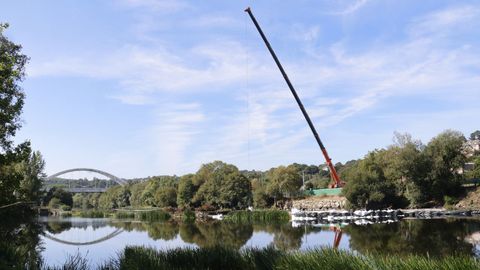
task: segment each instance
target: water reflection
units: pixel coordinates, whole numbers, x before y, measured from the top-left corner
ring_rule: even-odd
[[[42,247],[40,244],[40,236],[42,229],[37,222],[35,218],[32,218],[32,214],[27,209],[14,209],[13,211],[5,210],[1,211],[0,234],[0,269],[37,269],[41,263],[40,251],[42,251]]]
[[[417,254],[438,257],[455,254],[462,254],[471,255],[475,253],[477,246],[464,240],[471,234],[480,230],[480,223],[478,220],[458,219],[433,219],[431,220],[404,220],[401,222],[389,224],[373,224],[364,226],[352,225],[345,227],[344,230],[350,237],[350,248],[363,253],[369,252],[374,253],[403,255],[410,254]]]
[[[148,223],[131,220],[122,220],[73,218],[48,218],[36,220],[10,221],[6,218],[0,226],[0,268],[14,265],[22,265],[18,268],[34,268],[39,265],[41,257],[45,258],[46,264],[61,264],[68,255],[78,253],[85,254],[95,265],[117,255],[126,245],[144,245],[162,249],[180,247],[209,247],[221,245],[238,249],[250,246],[266,247],[271,245],[282,250],[294,250],[322,246],[333,246],[335,234],[329,227],[319,227],[308,225],[295,227],[288,223],[280,224],[245,224],[221,222],[187,223],[166,222]],[[389,224],[349,225],[342,227],[343,236],[339,248],[354,250],[361,253],[392,254],[398,255],[417,254],[439,257],[454,254],[458,254],[478,256],[480,237],[480,221],[476,219],[444,219],[440,220],[406,220]]]

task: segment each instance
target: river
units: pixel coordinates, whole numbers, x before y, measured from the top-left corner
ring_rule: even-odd
[[[0,224],[0,270],[13,264],[35,265],[39,260],[43,260],[43,265],[60,266],[70,257],[78,254],[87,259],[93,268],[117,256],[126,246],[140,245],[164,249],[170,249],[180,247],[207,247],[222,245],[238,249],[253,247],[264,247],[271,246],[283,250],[302,250],[321,247],[331,247],[337,243],[339,249],[348,250],[363,254],[369,253],[400,256],[411,254],[427,255],[431,257],[441,257],[456,254],[480,258],[480,218],[421,219],[423,220],[405,219],[390,223],[362,224],[351,224],[333,227],[316,224],[283,223],[257,224],[242,224],[219,221],[190,223],[160,222],[151,223],[132,220],[126,220],[71,217],[67,218],[53,217],[27,218],[20,220],[5,215]]]
[[[95,266],[115,257],[127,245],[141,245],[163,249],[170,249],[180,247],[205,247],[217,245],[223,245],[235,248],[264,247],[271,245],[283,250],[301,250],[334,245],[334,239],[342,234],[337,248],[363,253],[371,252],[375,253],[400,255],[407,254],[419,254],[437,257],[454,254],[459,254],[480,257],[480,219],[440,219],[418,220],[402,220],[394,223],[357,225],[351,224],[333,229],[333,227],[308,224],[294,226],[290,223],[278,224],[236,224],[219,221],[189,224],[180,224],[173,222],[148,223],[132,220],[98,219],[86,218],[61,218],[49,217],[39,219],[41,255],[47,265],[60,265],[71,255],[79,254],[88,259],[91,265]]]

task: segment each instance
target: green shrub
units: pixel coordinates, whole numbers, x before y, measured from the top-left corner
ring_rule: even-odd
[[[62,204],[61,206],[60,204],[60,209],[63,211],[70,211],[71,209],[71,207],[67,205]]]
[[[182,221],[185,222],[194,222],[196,218],[195,212],[187,208],[187,209],[184,210],[182,214]]]
[[[172,216],[168,213],[162,210],[151,210],[153,211],[149,211],[139,212],[136,217],[137,218],[140,220],[145,221],[151,222],[156,221],[165,221],[170,219],[171,217]]]
[[[290,219],[289,212],[282,210],[255,210],[253,211],[241,210],[239,211],[233,211],[229,213],[225,216],[224,220],[228,221],[237,222],[288,222]]]
[[[79,212],[79,216],[85,218],[103,218],[109,215],[106,212],[94,210],[90,210],[88,211],[83,211]]]
[[[116,213],[115,211],[114,217],[118,219],[134,219],[135,217],[135,213],[133,212],[121,211],[117,211]]]

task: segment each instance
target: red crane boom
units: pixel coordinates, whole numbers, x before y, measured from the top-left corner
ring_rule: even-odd
[[[312,122],[301,101],[292,84],[270,44],[257,21],[254,16],[249,6],[245,10],[249,15],[265,44],[283,76],[289,88],[302,112],[322,152],[325,158],[331,176],[334,182],[330,185],[331,188],[342,187],[344,184],[339,177],[333,164]]]

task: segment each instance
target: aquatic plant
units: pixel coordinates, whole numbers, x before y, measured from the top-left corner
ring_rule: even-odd
[[[78,216],[85,218],[103,218],[108,216],[110,214],[108,213],[103,211],[93,210],[89,210],[87,211],[82,211],[78,212]]]
[[[135,214],[134,212],[122,211],[117,211],[116,213],[115,211],[114,218],[119,219],[133,219],[135,218]]]
[[[224,217],[224,220],[228,221],[237,222],[288,222],[290,219],[289,212],[282,210],[277,210],[271,209],[273,210],[258,210],[250,211],[244,210],[231,212]]]
[[[135,218],[140,220],[149,222],[158,221],[165,221],[170,219],[171,217],[172,216],[168,213],[162,210],[154,210],[150,211],[144,211],[136,213],[136,214]]]

